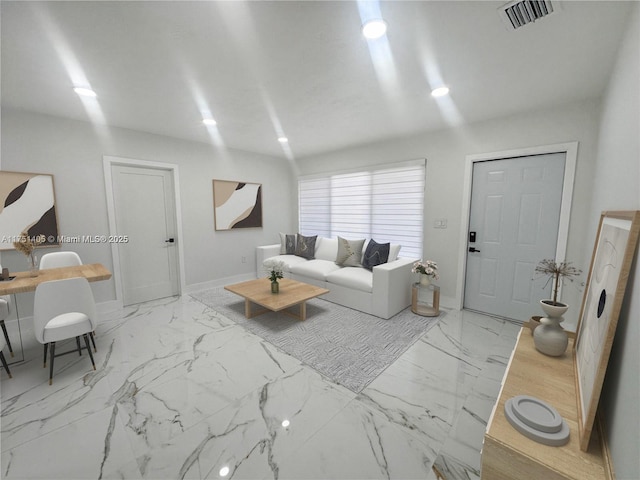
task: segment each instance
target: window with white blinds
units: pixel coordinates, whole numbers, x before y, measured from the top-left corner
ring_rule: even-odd
[[[329,237],[341,236],[352,239],[363,238],[372,238],[380,243],[389,242],[402,245],[400,256],[412,258],[421,258],[423,241],[423,213],[425,178],[425,160],[393,165],[372,167],[368,170],[355,172],[326,174],[322,176],[300,177],[298,183],[299,189],[299,230],[301,234]]]

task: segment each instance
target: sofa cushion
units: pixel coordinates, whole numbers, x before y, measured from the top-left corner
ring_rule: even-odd
[[[363,259],[362,266],[370,271],[375,266],[387,263],[389,257],[390,243],[377,243],[375,240],[371,239],[368,244]]]
[[[295,255],[308,259],[315,259],[315,249],[317,236],[304,236],[300,234],[297,234],[296,241],[296,246]]]
[[[280,241],[281,245],[280,252],[281,255],[288,254],[294,255],[296,246],[296,234],[290,234],[280,233]]]
[[[398,258],[401,247],[401,245],[395,244],[391,244],[390,247],[388,262],[391,262],[397,260]]]
[[[291,272],[291,268],[295,265],[299,264],[303,264],[308,261],[304,258],[293,255],[279,255],[270,257],[264,261],[282,261],[284,264],[284,268],[285,272]],[[265,270],[266,273],[266,267]]]
[[[351,266],[356,267],[361,265],[362,252],[365,240],[366,239],[356,240],[351,240],[338,236],[338,248],[337,255],[335,259],[335,263],[341,266]]]
[[[333,262],[335,261],[338,249],[338,240],[335,238],[331,238],[321,237],[316,240],[316,251],[315,258],[318,259],[325,260]]]
[[[291,273],[304,276],[322,281],[324,281],[327,275],[341,268],[332,261],[315,259],[292,265]]]
[[[330,284],[338,285],[369,293],[373,291],[372,285],[373,283],[373,275],[371,271],[360,267],[342,267],[335,271],[330,273],[326,277],[326,281]],[[327,288],[332,289],[329,284]]]

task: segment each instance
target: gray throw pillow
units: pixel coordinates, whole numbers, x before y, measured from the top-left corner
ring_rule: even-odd
[[[280,233],[281,244],[280,255],[289,254],[294,255],[296,248],[296,234],[288,234]]]
[[[388,262],[390,247],[390,243],[380,244],[371,239],[365,251],[362,264],[363,267],[371,271],[374,266],[383,264]]]
[[[304,236],[300,234],[297,234],[296,241],[295,255],[308,259],[315,259],[315,247],[317,236]]]
[[[361,262],[362,252],[365,240],[366,239],[358,240],[349,240],[338,236],[338,248],[336,260],[336,264],[343,266],[352,266],[356,267],[361,266]]]
[[[287,234],[286,237],[286,249],[285,253],[288,254],[294,255],[296,251],[296,234]]]

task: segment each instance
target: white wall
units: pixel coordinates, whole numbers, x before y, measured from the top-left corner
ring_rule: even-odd
[[[598,220],[601,212],[608,210],[640,210],[640,6],[636,5],[604,98],[602,112],[590,210],[587,244],[593,248]],[[605,421],[608,439],[614,462],[616,477],[620,480],[637,480],[640,473],[640,358],[638,345],[640,345],[640,262],[638,249],[627,287],[625,299],[619,319],[600,404]],[[589,261],[589,257],[585,255],[582,260]]]
[[[178,164],[179,168],[183,224],[186,284],[191,286],[244,274],[252,274],[255,269],[255,246],[278,242],[278,231],[290,231],[293,227],[294,217],[291,205],[293,179],[289,164],[286,160],[235,150],[221,150],[208,145],[123,129],[94,127],[89,123],[3,108],[1,131],[1,166],[3,170],[53,174],[60,234],[69,236],[109,234],[103,167],[104,155]],[[263,183],[263,228],[235,231],[215,232],[213,223],[212,182],[213,178]],[[85,263],[100,262],[112,270],[111,247],[107,244],[63,244],[61,250],[77,250]],[[16,251],[2,252],[2,264],[13,271],[26,269],[26,259]],[[115,299],[114,281],[93,284],[97,303]],[[20,295],[21,315],[31,315],[32,296]],[[246,263],[241,263],[241,256],[246,256]]]
[[[460,235],[466,235],[466,229],[461,228],[464,169],[466,156],[477,154],[574,141],[579,141],[576,174],[567,259],[585,270],[589,267],[580,264],[584,251],[584,231],[589,222],[590,187],[594,168],[599,110],[599,104],[596,100],[561,106],[551,110],[530,112],[480,123],[373,144],[304,159],[298,161],[301,175],[343,169],[344,165],[355,166],[384,163],[427,157],[424,245],[424,257],[437,261],[440,268],[441,295],[451,301],[456,294],[458,262],[465,260],[459,258]],[[565,288],[563,301],[576,306],[567,313],[565,325],[571,328],[577,323],[582,294],[576,283]],[[448,229],[433,228],[435,218],[447,218]],[[542,312],[531,312],[535,315]]]

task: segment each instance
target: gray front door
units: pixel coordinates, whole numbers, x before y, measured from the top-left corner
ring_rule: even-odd
[[[566,154],[562,152],[479,162],[474,163],[473,172],[464,297],[464,308],[502,317],[525,321],[538,311],[538,299],[548,298],[549,292],[541,292],[539,283],[533,284],[535,266],[542,259],[555,258],[563,187]]]

